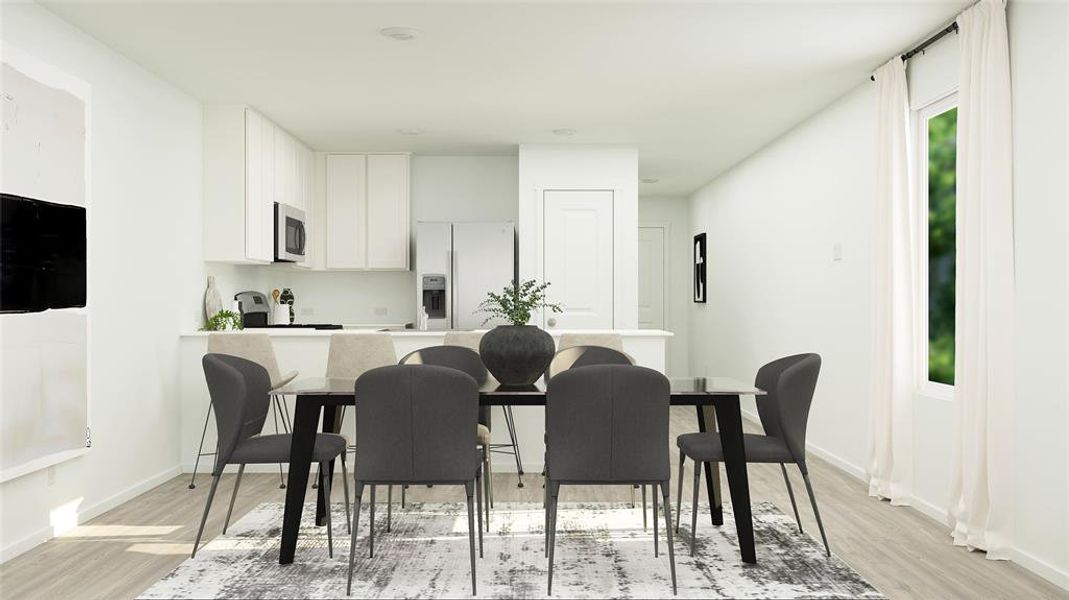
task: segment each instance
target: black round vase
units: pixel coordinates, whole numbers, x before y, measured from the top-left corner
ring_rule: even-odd
[[[554,343],[552,337],[545,331],[535,326],[502,325],[490,330],[481,339],[479,351],[485,365],[498,382],[506,386],[530,386],[542,375],[552,360],[554,353]]]

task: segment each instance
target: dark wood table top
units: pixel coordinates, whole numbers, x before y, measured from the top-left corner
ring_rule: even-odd
[[[678,405],[712,404],[716,397],[736,397],[746,395],[765,395],[764,391],[750,384],[729,378],[721,377],[698,378],[692,377],[669,377],[670,384],[671,404]],[[545,384],[541,380],[528,387],[505,387],[492,378],[482,384],[479,391],[481,404],[490,405],[502,404],[513,405],[545,405]],[[310,378],[295,380],[274,393],[307,397],[312,396],[338,396],[332,403],[344,402],[353,395],[355,380],[346,378]]]

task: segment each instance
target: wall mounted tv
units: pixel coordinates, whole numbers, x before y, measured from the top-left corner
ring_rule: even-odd
[[[84,207],[58,204],[9,194],[0,194],[0,313],[37,312],[52,308],[85,307],[86,301],[86,212]]]

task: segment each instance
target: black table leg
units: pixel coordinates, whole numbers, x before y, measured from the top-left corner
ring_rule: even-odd
[[[291,564],[294,558],[314,447],[317,426],[322,405],[316,396],[298,396],[295,407],[294,419],[292,423],[292,438],[279,562],[281,564]]]
[[[740,401],[737,396],[719,396],[715,404],[724,456],[725,469],[727,474],[740,549],[744,562],[754,564],[756,559],[753,528],[741,415]]]
[[[704,465],[706,486],[710,504],[712,525],[717,526],[723,525],[723,516],[721,486],[718,463],[705,461]],[[699,432],[717,431],[716,413],[712,410],[705,411],[703,405],[696,405]]]
[[[341,411],[337,405],[325,405],[323,409],[322,431],[325,433],[339,433],[341,429]],[[326,512],[329,501],[325,496],[323,487],[319,485],[317,497],[316,526],[324,526],[326,523]],[[329,461],[328,471],[326,475],[328,480],[332,482],[336,460]]]

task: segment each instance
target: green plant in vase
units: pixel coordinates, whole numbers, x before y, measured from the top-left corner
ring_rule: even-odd
[[[500,293],[489,292],[486,299],[479,306],[475,312],[489,315],[483,322],[484,326],[496,317],[502,318],[516,326],[525,326],[530,320],[532,311],[541,308],[557,313],[562,312],[562,307],[556,303],[546,303],[545,298],[545,290],[550,286],[549,282],[539,284],[536,280],[526,280],[517,284],[513,282],[503,288]]]
[[[205,329],[209,331],[231,331],[243,329],[243,324],[240,316],[235,312],[228,310],[221,310],[211,317],[208,321]]]
[[[517,387],[530,386],[539,378],[551,362],[555,347],[552,337],[545,331],[536,326],[528,325],[533,311],[540,309],[560,314],[563,309],[559,304],[547,302],[545,291],[551,285],[547,282],[539,284],[535,279],[511,283],[499,292],[489,292],[487,297],[475,311],[488,314],[484,325],[496,318],[504,319],[511,324],[498,326],[486,333],[480,341],[479,352],[488,370],[502,385]]]

